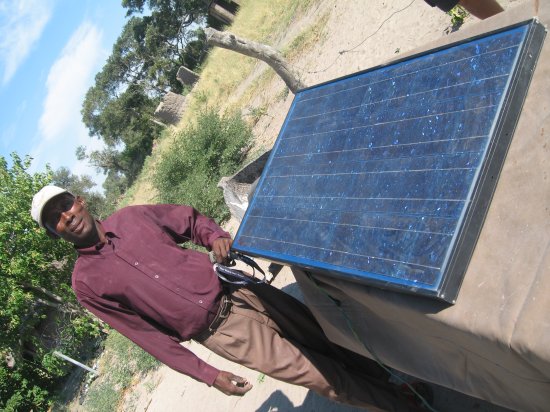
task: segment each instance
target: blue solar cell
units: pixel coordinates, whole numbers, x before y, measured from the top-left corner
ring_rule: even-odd
[[[527,77],[537,58],[526,59],[522,57],[531,46],[536,22],[526,24],[300,91],[296,95],[294,101],[234,242],[234,248],[245,253],[324,272],[352,280],[393,288],[420,291],[424,294],[452,300],[458,291],[462,279],[453,281],[453,290],[446,288],[451,271],[464,274],[465,268],[456,268],[456,259],[463,263],[470,259],[460,254],[464,233],[479,233],[480,227],[469,227],[485,214],[489,203],[479,201],[491,196],[494,186],[483,186],[483,177],[492,163],[494,146],[510,144],[502,136],[502,124],[515,126],[520,109],[508,111],[507,101],[521,106],[527,87],[517,92],[513,86],[518,73]],[[504,157],[500,156],[499,171]],[[469,254],[474,249],[470,241]]]

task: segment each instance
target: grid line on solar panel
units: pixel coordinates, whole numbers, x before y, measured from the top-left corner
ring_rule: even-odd
[[[283,137],[282,140],[296,139],[311,136],[335,132],[342,132],[375,126],[379,126],[389,124],[393,124],[401,122],[410,121],[428,118],[453,114],[460,114],[474,111],[478,111],[481,109],[486,109],[493,108],[497,106],[497,104],[490,105],[463,110],[459,110],[444,112],[435,113],[427,115],[410,118],[380,122],[358,126],[320,132],[306,134],[295,136],[287,137]]]
[[[334,159],[320,158],[310,158],[308,156],[300,161],[289,162],[288,158],[284,158],[272,165],[272,172],[270,177],[279,177],[287,175],[296,175],[307,167],[311,175],[315,175],[326,170],[329,166],[332,174],[352,172],[360,166],[363,171],[377,170],[378,171],[402,169],[412,170],[416,170],[428,163],[432,165],[434,170],[449,168],[445,166],[457,166],[468,167],[478,164],[484,151],[478,150],[471,150],[443,153],[439,153],[435,155],[418,154],[398,156],[387,158],[361,156],[358,160],[354,156],[342,157]],[[351,155],[356,154],[357,152],[349,154]]]
[[[363,213],[363,211],[334,209],[329,208],[317,209],[310,207],[304,207],[300,201],[293,202],[293,208],[283,207],[267,210],[258,210],[250,216],[260,219],[263,218],[267,219],[272,218],[290,219],[299,217],[302,220],[307,220],[327,222],[333,222],[336,224],[359,224],[365,227],[387,227],[391,226],[396,229],[429,232],[445,234],[453,234],[456,227],[457,217],[441,216],[429,216],[423,215],[419,216],[414,214],[401,212],[397,213]],[[464,200],[460,200],[457,202],[464,202]]]
[[[387,231],[396,231],[416,233],[431,234],[447,236],[452,236],[454,233],[449,233],[417,230],[396,228],[389,227],[371,226],[355,224],[343,223],[339,223],[328,221],[323,221],[311,219],[308,220],[304,219],[290,218],[286,218],[266,216],[255,215],[251,214],[250,217],[264,219],[268,220],[270,219],[286,221],[303,222],[322,224],[327,224],[337,226],[352,227],[372,229],[377,229]]]
[[[406,173],[427,172],[442,171],[465,170],[473,170],[478,168],[476,167],[458,167],[456,168],[431,168],[417,169],[403,170],[401,169],[397,170],[377,171],[369,172],[371,171],[363,172],[351,172],[329,173],[319,173],[297,174],[286,175],[266,176],[267,179],[285,178],[292,177],[304,177],[327,176],[336,177],[340,176],[353,175],[379,174],[390,173]]]
[[[414,102],[423,101],[422,96],[430,97],[430,102],[444,99],[452,93],[459,93],[467,96],[472,94],[471,90],[491,91],[502,85],[503,77],[509,74],[507,72],[496,75],[464,82],[457,78],[456,83],[449,84],[449,80],[432,80],[426,84],[422,83],[418,84],[418,79],[414,79],[417,83],[408,85],[411,89],[397,96],[388,97],[384,96],[374,100],[372,96],[379,92],[376,90],[371,90],[361,95],[352,96],[352,99],[341,101],[336,105],[328,101],[328,105],[321,106],[324,110],[321,112],[313,110],[307,110],[308,116],[298,114],[288,121],[291,121],[307,118],[317,117],[321,114],[335,112],[339,113],[354,108],[358,108],[370,106],[382,105],[399,101]],[[360,97],[360,102],[353,101]],[[441,81],[441,85],[436,83]]]
[[[245,235],[257,238],[275,238],[286,244],[296,243],[324,248],[332,247],[334,251],[350,253],[357,253],[362,256],[379,256],[395,260],[427,266],[433,266],[437,263],[442,264],[441,252],[444,250],[450,239],[448,234],[422,234],[413,231],[405,232],[391,232],[375,229],[314,223],[307,222],[295,222],[294,226],[273,224],[273,222],[269,223],[269,229],[260,231],[253,230]],[[419,256],[411,255],[411,241],[415,241],[417,246],[429,246],[430,250],[438,252]],[[292,227],[295,232],[291,242],[288,237],[272,235],[284,235],[288,227]],[[367,243],[360,241],[370,238],[375,234],[381,241],[377,243],[373,242]],[[250,218],[250,222],[258,223],[256,218]],[[396,258],[406,258],[410,256],[408,260]],[[269,219],[262,219],[264,223]]]
[[[392,146],[399,148],[398,143],[410,144],[414,143],[439,142],[454,142],[461,143],[460,138],[475,136],[488,136],[489,126],[480,124],[470,123],[468,131],[464,126],[464,122],[473,119],[464,119],[464,121],[453,128],[449,127],[449,122],[425,126],[411,135],[410,128],[407,142],[400,141],[397,137],[406,132],[405,125],[401,124],[391,128],[386,125],[374,127],[370,126],[353,128],[341,137],[336,130],[323,133],[317,133],[302,141],[298,144],[291,141],[297,139],[280,139],[275,156],[280,157],[288,153],[305,152],[319,152],[326,148],[331,149],[333,144],[334,149],[348,150],[354,148],[359,144],[359,148],[372,148]],[[448,139],[433,139],[442,135],[452,136]]]
[[[510,75],[506,72],[500,72],[490,77],[484,78],[474,78],[474,80],[467,82],[460,82],[458,78],[456,83],[449,85],[449,81],[447,79],[443,84],[438,87],[433,87],[429,89],[412,92],[372,102],[364,103],[355,106],[359,107],[371,104],[382,103],[402,98],[412,97],[427,93],[439,91],[443,91],[464,85],[473,84],[477,82],[501,78]],[[299,105],[308,101],[318,99],[322,97],[316,97],[311,99],[301,99],[296,104],[296,110],[298,113],[295,120],[299,120],[303,118],[314,117],[330,111],[326,111],[321,113],[315,113],[309,116],[300,116],[299,111],[300,113]],[[372,86],[377,84],[381,85],[384,82],[396,81],[393,79],[386,79],[378,82],[364,84],[356,87],[351,90],[356,89],[368,88],[371,92]],[[341,93],[349,91],[349,90],[342,90],[340,91],[325,95],[322,98],[328,97],[333,98],[335,93]],[[394,89],[399,89],[393,82],[391,87]],[[308,112],[312,111],[312,107],[308,107]],[[351,107],[344,107],[343,111],[350,108]],[[506,68],[501,66],[500,70],[504,70]],[[365,97],[365,95],[358,95],[358,97]],[[420,82],[420,86],[425,83]],[[495,64],[495,62],[491,62],[491,64]],[[433,72],[432,75],[436,75]]]
[[[433,198],[435,199],[425,198],[394,198],[372,197],[358,197],[350,196],[345,198],[338,198],[341,199],[346,199],[369,200],[384,200],[401,201],[405,200],[410,201],[435,201],[464,202],[466,199],[441,199]],[[258,198],[292,198],[323,199],[334,199],[333,196],[305,196],[273,195],[263,195],[259,194]]]
[[[321,250],[329,252],[334,252],[361,257],[369,258],[375,260],[381,260],[396,263],[421,267],[431,269],[439,270],[441,267],[437,267],[410,262],[386,258],[378,256],[363,255],[359,253],[354,252],[350,252],[343,250],[339,250],[332,248],[326,248],[300,243],[279,240],[268,238],[257,237],[253,237],[253,239],[258,240],[271,241],[277,243],[281,243],[287,245],[297,246]],[[250,238],[252,237],[243,234],[242,238]],[[303,257],[308,257],[305,255],[299,255]]]
[[[291,196],[266,196],[258,195],[258,207],[268,206],[279,207],[285,207],[284,202],[291,200],[295,205],[299,205],[294,208],[314,209],[318,203],[329,201],[328,204],[336,204],[333,208],[326,204],[319,206],[324,210],[338,212],[342,210],[338,203],[346,207],[349,212],[360,212],[364,214],[400,216],[405,214],[404,210],[407,212],[405,216],[416,216],[421,219],[428,218],[432,218],[449,219],[455,221],[458,219],[458,215],[462,208],[459,204],[470,202],[466,199],[412,199],[406,198],[400,199],[392,198],[342,197],[327,196],[321,197],[306,197],[297,195]],[[374,203],[375,205],[369,208],[369,203]],[[308,201],[312,203],[310,207],[307,207]],[[426,206],[433,202],[433,206]],[[415,208],[415,203],[419,206]]]
[[[405,284],[414,285],[418,285],[423,284],[431,288],[437,283],[440,277],[440,269],[430,266],[387,259],[375,256],[346,252],[341,252],[326,248],[322,249],[313,247],[295,242],[291,244],[275,241],[275,246],[279,245],[287,247],[292,247],[292,253],[296,258],[303,259],[305,263],[317,260],[328,269],[336,269],[340,267],[348,270],[353,274],[360,277],[371,276],[381,279],[393,278],[398,279]],[[268,245],[270,240],[266,238],[254,238],[254,243],[260,247],[264,247]],[[284,250],[272,250],[274,254],[283,257],[289,253],[286,249]],[[369,270],[366,274],[360,265],[368,266]],[[325,256],[325,259],[314,255]],[[297,251],[301,249],[304,253]]]
[[[440,64],[436,61],[444,60],[446,55],[455,52],[456,49],[443,50],[437,55],[426,56],[425,62],[422,56],[406,62],[407,64],[400,63],[395,66],[386,67],[374,72],[366,72],[363,76],[377,76],[385,78],[377,82],[384,82],[389,74],[390,77],[392,72],[400,73],[398,71],[405,69],[410,65],[418,64],[422,68],[396,75],[395,77],[406,76],[418,72],[439,68],[480,56],[483,56],[513,49],[517,49],[522,33],[518,30],[517,32],[506,33],[501,35],[501,40],[505,42],[514,42],[512,44],[492,50],[490,45],[485,45],[489,50],[481,52],[481,47],[477,45],[465,47],[460,51],[467,56],[451,61],[445,61]],[[326,97],[336,93],[354,90],[368,85],[363,85],[349,87],[345,87],[345,79],[339,83],[321,86],[317,90],[313,89],[304,91],[309,93],[302,95],[315,94],[311,97],[301,97],[297,103],[305,102],[311,100]],[[365,81],[360,76],[359,78],[350,80],[351,83]],[[335,91],[323,94],[322,92],[330,87]],[[340,87],[344,87],[342,90],[336,90]]]
[[[286,129],[284,133],[289,134],[285,138],[299,137],[303,127],[309,128],[339,127],[340,123],[350,124],[350,127],[375,125],[378,123],[392,123],[397,120],[414,120],[416,117],[420,119],[427,115],[443,115],[460,110],[467,110],[497,105],[502,95],[502,90],[495,91],[490,91],[476,92],[465,95],[437,100],[431,99],[427,103],[413,99],[408,99],[411,105],[400,104],[396,104],[386,107],[379,105],[374,106],[370,111],[359,113],[348,113],[347,116],[336,116],[325,113],[321,113],[316,120],[310,119],[301,121]],[[404,118],[406,112],[412,116]]]
[[[295,157],[308,156],[315,156],[334,153],[337,154],[341,153],[350,152],[369,150],[384,148],[393,148],[401,146],[408,146],[426,144],[445,142],[454,142],[464,140],[469,140],[483,138],[487,138],[489,135],[476,135],[462,138],[440,139],[426,141],[412,142],[392,144],[376,146],[363,147],[351,149],[333,150],[332,151],[307,153],[288,155],[278,155],[274,156],[274,159],[278,159]]]
[[[417,98],[421,95],[438,91],[447,91],[453,88],[485,82],[491,80],[498,80],[507,79],[509,72],[501,75],[478,79],[475,79],[471,81],[463,82],[443,87],[430,89],[412,93],[409,93],[395,97],[357,105],[320,113],[313,114],[308,116],[294,117],[288,121],[294,121],[316,117],[328,114],[337,113],[353,109],[364,107],[372,106],[380,103],[393,102],[400,99],[411,98]],[[438,101],[443,101],[441,100],[435,99]]]
[[[303,133],[304,129],[310,130],[313,128],[315,132],[322,130],[326,132],[335,131],[344,131],[351,128],[362,127],[375,126],[406,121],[422,120],[426,118],[433,117],[437,120],[442,116],[479,109],[488,109],[497,106],[500,101],[501,96],[501,92],[496,93],[473,94],[469,96],[445,99],[440,101],[432,102],[428,105],[423,104],[422,102],[414,104],[409,107],[396,105],[394,108],[376,108],[365,114],[359,113],[354,113],[347,117],[342,116],[338,117],[334,117],[325,115],[316,121],[310,122],[306,121],[295,124],[293,128],[287,128],[286,133],[291,136],[285,136],[284,139],[307,136],[312,134],[308,133]],[[344,124],[350,127],[340,129]]]

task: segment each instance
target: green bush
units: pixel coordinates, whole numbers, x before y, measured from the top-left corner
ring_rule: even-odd
[[[171,151],[163,156],[153,175],[153,182],[159,193],[159,200],[163,203],[174,203],[191,205],[204,214],[215,219],[220,223],[229,218],[230,214],[223,200],[223,195],[217,184],[220,178],[235,173],[241,164],[244,157],[243,152],[252,139],[252,132],[249,126],[242,120],[240,113],[229,115],[219,115],[216,109],[205,109],[199,114],[196,124],[187,127],[176,138]]]
[[[52,403],[56,387],[74,366],[51,355],[55,349],[78,359],[88,342],[98,336],[99,328],[91,316],[78,305],[71,287],[71,274],[75,256],[74,247],[66,242],[52,240],[32,220],[29,211],[34,193],[52,180],[52,173],[48,166],[45,172],[30,173],[31,157],[23,157],[13,153],[10,164],[0,155],[0,280],[0,364],[0,411],[46,411]],[[9,368],[3,360],[7,354],[14,359],[14,366]]]

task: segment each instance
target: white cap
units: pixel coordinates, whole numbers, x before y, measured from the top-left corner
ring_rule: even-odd
[[[34,195],[32,203],[31,211],[31,215],[34,220],[40,225],[43,229],[44,227],[42,220],[42,212],[46,204],[54,197],[59,195],[63,193],[71,193],[66,190],[62,188],[53,185],[49,185],[44,187],[38,192]]]

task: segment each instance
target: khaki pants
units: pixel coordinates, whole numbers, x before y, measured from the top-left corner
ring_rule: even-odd
[[[274,288],[265,287],[269,294],[276,295],[277,309],[267,301],[260,300],[256,294],[244,288],[231,291],[231,299],[233,303],[230,314],[214,333],[201,342],[205,346],[222,357],[280,380],[308,388],[332,400],[356,406],[368,407],[370,411],[398,411],[407,410],[404,401],[396,395],[392,387],[384,377],[371,377],[371,372],[374,368],[370,360],[361,358],[365,363],[367,370],[365,374],[351,371],[342,361],[340,354],[327,353],[326,348],[331,346],[319,327],[305,306],[288,295]],[[303,325],[303,330],[316,336],[309,336],[311,343],[292,340],[293,332],[287,333],[272,318],[283,319],[290,316],[294,325]],[[280,311],[273,317],[273,310]],[[269,314],[265,307],[269,306]]]

